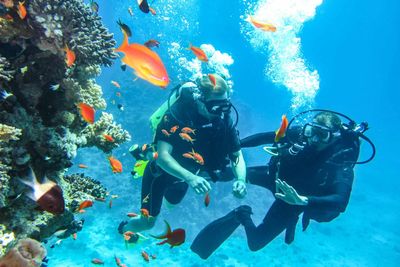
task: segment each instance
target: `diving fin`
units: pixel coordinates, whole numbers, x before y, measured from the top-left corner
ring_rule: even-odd
[[[207,259],[224,241],[230,237],[240,224],[240,223],[236,216],[236,209],[224,216],[214,221],[209,224],[203,229],[199,233],[194,240],[191,246],[191,250],[199,255],[203,259]]]

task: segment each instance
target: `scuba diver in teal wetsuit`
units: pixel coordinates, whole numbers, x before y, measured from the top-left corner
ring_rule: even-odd
[[[310,110],[299,114],[290,121],[285,137],[274,143],[275,136],[275,132],[258,133],[241,140],[241,147],[253,147],[265,144],[275,144],[271,147],[264,147],[272,156],[267,166],[256,166],[247,168],[247,178],[249,183],[261,186],[273,192],[276,198],[260,225],[256,226],[251,218],[252,208],[244,204],[223,217],[216,220],[208,225],[200,232],[191,245],[191,249],[203,259],[207,258],[232,234],[239,225],[243,225],[246,233],[248,246],[252,251],[256,251],[264,247],[281,233],[286,230],[285,241],[288,245],[294,240],[295,230],[299,217],[303,212],[302,222],[303,231],[307,228],[311,219],[321,222],[329,222],[344,212],[348,204],[354,178],[353,165],[369,162],[375,156],[375,148],[372,142],[363,134],[369,126],[365,123],[357,125],[354,121],[340,113],[323,110]],[[362,162],[357,162],[360,148],[360,139],[364,139],[371,145],[373,153],[369,159]],[[316,116],[309,116],[308,123],[302,126],[292,126],[299,121],[304,121],[299,117],[314,114]],[[340,117],[349,120],[347,124],[342,123]],[[224,175],[230,177],[228,170]]]
[[[156,116],[157,121],[152,124],[156,131],[154,140],[158,156],[148,162],[143,175],[141,195],[141,210],[146,212],[140,216],[133,218],[129,221],[121,222],[118,232],[148,230],[154,226],[156,216],[160,214],[163,198],[172,204],[179,204],[187,192],[188,187],[192,187],[197,194],[206,194],[211,188],[209,180],[216,181],[218,176],[216,173],[224,169],[230,160],[233,174],[237,179],[233,184],[233,194],[241,199],[246,193],[245,179],[246,175],[246,168],[240,147],[240,143],[236,126],[231,117],[231,111],[232,105],[229,99],[229,88],[224,79],[216,74],[211,77],[206,75],[199,79],[197,84],[190,82],[183,84],[176,92],[172,91],[171,95],[179,94],[174,104],[168,100],[166,112]],[[145,148],[134,147],[131,152],[137,158],[142,159],[149,158]]]

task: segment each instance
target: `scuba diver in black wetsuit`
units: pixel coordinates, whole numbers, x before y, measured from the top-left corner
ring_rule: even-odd
[[[152,228],[161,209],[163,198],[172,204],[178,204],[184,197],[189,186],[193,188],[197,194],[206,194],[211,188],[208,178],[216,182],[216,173],[226,167],[230,160],[232,164],[232,169],[237,180],[233,185],[233,193],[238,197],[243,197],[246,193],[246,187],[245,183],[246,169],[240,146],[240,142],[236,126],[230,115],[232,105],[229,100],[229,87],[223,78],[215,73],[212,79],[205,75],[196,84],[191,82],[186,83],[178,89],[179,97],[174,103],[168,103],[168,110],[157,117],[161,121],[153,123],[153,128],[157,127],[154,140],[158,156],[156,160],[152,160],[147,164],[143,175],[141,195],[141,209],[145,209],[150,213],[133,218],[128,222],[122,222],[119,227],[119,232],[130,231],[136,232]],[[137,152],[138,146],[130,152],[136,157],[146,158],[141,151]]]
[[[249,206],[243,205],[211,223],[200,232],[193,242],[191,249],[203,259],[207,258],[227,239],[240,224],[244,226],[250,250],[256,251],[262,248],[286,229],[285,241],[288,245],[294,240],[295,228],[301,213],[303,213],[302,221],[303,231],[307,228],[311,219],[321,222],[329,222],[344,212],[348,204],[354,178],[353,165],[368,162],[375,156],[375,148],[373,144],[363,133],[368,127],[366,123],[357,124],[352,120],[340,113],[323,110],[310,110],[299,114],[290,121],[285,137],[274,144],[275,132],[269,132],[257,134],[241,140],[241,147],[253,147],[261,145],[274,143],[273,147],[263,147],[272,156],[268,166],[256,166],[247,168],[247,178],[249,183],[264,187],[273,192],[276,198],[260,225],[256,226],[251,218],[252,210]],[[360,146],[360,138],[366,140],[372,147],[373,154],[367,161],[357,162]],[[302,121],[297,117],[311,114],[317,112],[310,123],[306,123],[303,127],[289,127],[296,121]],[[343,117],[349,120],[349,124],[343,124],[338,116]],[[232,175],[227,172],[226,177]]]

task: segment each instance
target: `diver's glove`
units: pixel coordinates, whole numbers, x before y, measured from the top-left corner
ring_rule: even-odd
[[[276,182],[276,190],[275,197],[282,200],[291,205],[299,205],[303,206],[308,205],[308,198],[304,196],[299,195],[295,189],[284,181],[277,179]]]
[[[241,180],[238,180],[233,183],[233,195],[238,198],[244,198],[246,196],[247,192],[247,190],[245,182]]]

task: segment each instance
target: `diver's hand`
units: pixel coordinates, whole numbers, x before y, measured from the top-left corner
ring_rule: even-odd
[[[247,193],[246,185],[245,182],[241,181],[242,180],[238,180],[233,183],[233,195],[238,198],[244,198]]]
[[[304,196],[299,195],[295,189],[284,181],[278,179],[274,182],[276,182],[276,190],[275,197],[284,201],[289,204],[294,205],[307,205],[308,203],[308,198]]]
[[[207,193],[210,189],[211,191],[211,186],[209,182],[207,180],[200,176],[194,175],[192,175],[187,181],[190,186],[194,189],[197,194],[202,194]]]

